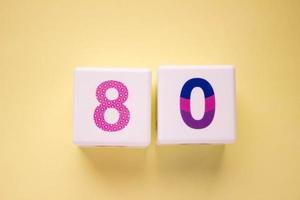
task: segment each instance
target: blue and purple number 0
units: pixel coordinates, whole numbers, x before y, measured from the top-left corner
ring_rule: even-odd
[[[201,129],[205,128],[210,125],[213,120],[215,113],[215,98],[214,91],[211,85],[207,80],[200,78],[193,78],[185,82],[185,83],[182,88],[180,96],[180,110],[182,118],[186,125],[194,129]],[[202,118],[198,120],[193,118],[193,117],[191,113],[191,108],[190,104],[191,94],[192,90],[196,87],[200,87],[203,91],[205,99],[205,109],[204,114]]]

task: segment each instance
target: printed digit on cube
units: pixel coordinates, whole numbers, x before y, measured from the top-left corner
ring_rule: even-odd
[[[182,118],[186,125],[194,129],[201,129],[205,128],[210,125],[214,117],[215,111],[215,98],[214,91],[211,85],[207,80],[200,78],[193,78],[185,82],[185,83],[182,88],[180,96],[180,110]],[[194,119],[191,113],[190,103],[191,93],[194,87],[199,87],[203,90],[205,99],[205,107],[204,114],[202,118],[198,120]]]
[[[125,102],[128,98],[128,90],[127,88],[122,82],[114,80],[109,80],[104,82],[103,82],[97,87],[96,92],[96,97],[100,105],[97,106],[94,112],[94,121],[97,127],[105,131],[112,132],[119,131],[123,129],[128,125],[130,118],[130,113],[128,109],[124,104]],[[108,108],[112,108],[116,109],[119,113],[119,118],[117,122],[113,124],[107,123],[104,117],[105,112]],[[106,91],[112,88],[116,89],[118,93],[118,97],[115,99],[111,100],[106,97]]]

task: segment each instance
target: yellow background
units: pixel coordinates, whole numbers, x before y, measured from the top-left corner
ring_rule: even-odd
[[[0,0],[0,185],[0,200],[23,199],[29,200],[46,199],[237,199],[300,199],[300,68],[300,1],[268,1],[258,0],[252,1],[216,0],[186,1],[172,0],[143,1],[87,0],[83,1],[27,0]],[[155,115],[156,73],[159,64],[232,64],[236,65],[237,101],[237,128],[238,140],[234,145],[218,146],[185,145],[156,147]],[[106,148],[92,149],[80,149],[71,143],[72,128],[73,74],[75,66],[126,66],[133,67],[144,66],[153,69],[152,126],[152,142],[150,147],[146,149]]]

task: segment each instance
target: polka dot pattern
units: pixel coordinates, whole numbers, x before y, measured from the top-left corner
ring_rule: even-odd
[[[103,130],[108,132],[112,132],[119,131],[126,127],[128,125],[130,118],[130,113],[127,107],[123,104],[128,98],[128,90],[126,86],[121,82],[113,80],[109,80],[104,82],[103,82],[97,87],[96,92],[96,97],[100,104],[100,105],[96,107],[94,114],[94,121],[97,126],[98,127]],[[104,118],[104,114],[105,112],[108,108],[112,108],[116,109],[119,113],[119,118],[117,122],[113,124],[106,122]],[[113,88],[117,90],[118,92],[118,96],[116,99],[112,100],[108,99],[105,94],[107,90]]]

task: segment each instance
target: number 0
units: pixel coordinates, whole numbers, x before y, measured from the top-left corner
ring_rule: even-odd
[[[215,111],[215,98],[214,91],[211,85],[207,80],[200,78],[194,78],[189,80],[183,85],[180,96],[180,110],[182,118],[186,125],[194,129],[202,129],[210,125],[214,117]],[[205,110],[202,119],[197,120],[193,118],[191,114],[190,101],[191,93],[194,87],[199,87],[203,90],[205,99]]]

